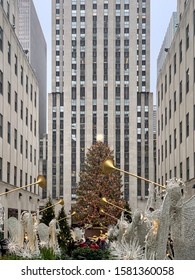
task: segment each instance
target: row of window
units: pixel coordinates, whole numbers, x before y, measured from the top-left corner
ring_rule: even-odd
[[[33,117],[31,113],[30,116],[30,124],[29,121],[29,114],[28,109],[26,106],[25,118],[25,122],[26,126],[30,125],[30,129],[32,132],[33,128]],[[18,96],[17,92],[15,92],[14,105],[14,109],[17,114],[18,111]],[[23,102],[21,99],[20,104],[20,117],[22,121],[24,116]],[[37,134],[37,122],[38,121],[34,120],[34,136],[38,135]],[[11,96],[9,92],[8,97],[8,103],[11,103]],[[3,118],[2,120],[2,131],[3,129]],[[0,133],[0,137],[2,137],[1,135]]]
[[[172,70],[174,75],[177,73],[177,53],[175,53],[173,57],[173,68],[171,64],[169,65],[168,78],[166,73],[165,75],[164,80],[164,83],[161,84],[161,88],[158,92],[158,106],[160,106],[160,94],[161,96],[161,100],[163,100],[164,92],[166,93],[168,88],[168,83],[171,84],[172,80]],[[189,24],[187,24],[185,31],[185,54],[188,50],[190,46],[190,28]],[[178,54],[179,59],[179,63],[181,64],[183,60],[183,40],[181,39],[179,43]],[[189,91],[189,87],[190,75],[189,67],[186,71],[186,95]],[[195,33],[195,9],[193,12],[193,32],[191,32],[193,35],[194,37]],[[194,83],[195,81],[195,57],[194,59],[194,66],[193,73],[194,71],[193,77]],[[193,38],[191,41],[192,42],[193,42]]]
[[[12,138],[11,135],[12,135],[11,130],[11,123],[9,122],[7,122],[7,143],[10,144],[13,139],[14,143],[14,147],[17,151],[19,145],[20,153],[23,154],[24,146],[24,144],[23,135],[20,135],[19,144],[18,142],[18,133],[17,129],[14,129],[14,137]],[[4,138],[3,137],[3,117],[1,113],[0,115],[0,137]],[[25,142],[25,156],[27,160],[28,158],[28,149],[29,145],[27,139]],[[32,145],[30,145],[30,160],[32,163]],[[34,149],[34,163],[36,166],[36,149]]]
[[[165,81],[164,85],[162,82],[160,90],[158,92],[158,106],[160,106],[160,100],[163,101],[164,95],[164,91],[166,95],[167,89],[167,75],[165,75]],[[189,67],[186,71],[185,76],[185,92],[187,95],[189,91],[190,79],[190,74]],[[183,83],[182,79],[179,84],[179,101],[181,104],[182,100],[183,84]],[[176,90],[174,93],[174,106],[176,106]],[[193,79],[195,83],[195,57],[194,59],[194,72]],[[171,69],[171,66],[168,68]]]
[[[168,122],[168,118],[171,119],[172,115],[172,103],[170,99],[169,101],[169,108],[165,107],[165,111],[164,116],[162,113],[161,116],[161,120],[158,120],[158,136],[160,136],[160,129],[162,132],[164,128],[164,124],[165,122],[165,126],[166,126]],[[176,97],[176,90],[174,93],[174,98],[173,107],[175,113],[176,111],[177,106]],[[182,101],[182,90],[180,93],[180,104]],[[195,123],[195,120],[194,121]]]
[[[186,174],[186,178],[183,178],[183,162],[180,162],[179,169],[180,170],[177,170],[177,166],[175,166],[173,170],[169,170],[169,174],[165,173],[165,178],[162,176],[161,180],[161,184],[162,184],[166,183],[168,179],[168,177],[169,175],[169,178],[176,177],[174,178],[178,178],[178,177],[182,179],[187,181],[191,179],[190,176],[190,159],[188,156],[186,159],[186,171],[185,169]],[[195,156],[195,152],[194,155],[194,163],[192,168],[194,169],[193,171],[194,173],[192,176],[193,177],[195,177]],[[158,178],[158,183],[160,183],[160,178]],[[164,178],[165,179],[165,183],[164,180]]]
[[[5,10],[8,20],[10,17],[10,4],[8,0],[7,3],[6,12]],[[1,6],[5,8],[4,5],[4,0],[0,0],[0,2]],[[13,24],[15,24],[15,17],[13,14]]]
[[[94,3],[92,4],[93,10],[97,10],[97,3]],[[116,10],[120,10],[121,8],[121,4],[116,4],[116,7],[115,5]],[[80,4],[80,10],[85,10],[85,4]],[[129,10],[129,4],[124,4],[124,10]],[[75,4],[72,5],[72,10],[76,10],[77,9],[77,5]],[[104,3],[104,9],[107,10],[108,8],[108,3]],[[56,14],[59,14],[60,10],[58,9],[56,9]]]
[[[104,15],[104,27],[107,28],[108,26],[108,16],[106,15]],[[78,18],[77,16],[72,16],[72,24],[76,23]],[[83,23],[85,23],[85,16],[80,16],[80,21],[83,26]],[[93,23],[96,23],[96,28],[97,26],[97,16],[95,15],[93,15]],[[124,20],[126,26],[126,22],[129,22],[129,16],[124,15]],[[120,22],[122,17],[120,16],[116,16],[116,22],[118,23]],[[143,21],[143,22],[145,22],[144,18]],[[59,28],[58,31],[60,31]],[[144,23],[142,23],[144,24],[146,23]],[[142,25],[144,26],[146,25]]]
[[[165,158],[167,158],[168,153],[171,154],[172,152],[172,135],[169,135],[169,151],[168,148],[167,140],[165,140],[165,145],[163,146],[162,144],[161,149],[161,162],[160,159],[160,148],[158,151],[158,166],[164,159],[164,146],[165,148]],[[177,135],[177,130],[175,129],[174,128],[173,147],[175,150],[177,147],[177,137],[178,139],[180,144],[182,143],[183,139],[183,123],[182,120],[179,124],[179,139]],[[185,126],[186,134],[185,133],[186,138],[189,137],[190,132],[190,128],[189,113],[186,114]],[[194,107],[194,112],[195,112],[195,105]],[[195,129],[195,123],[194,125],[194,131]],[[195,117],[195,113],[194,113],[194,117]]]
[[[11,66],[11,57],[12,59],[11,50],[11,45],[9,41],[8,40],[7,52],[7,56],[8,62]],[[14,71],[16,76],[18,76],[18,58],[16,54],[14,56]],[[3,51],[3,42],[4,44],[3,35],[3,30],[0,26],[0,51],[4,52]],[[22,64],[20,67],[20,82],[22,86],[24,83],[24,70]],[[3,94],[3,73],[0,69],[0,94],[4,95]],[[25,86],[26,92],[28,95],[29,91],[29,80],[28,75],[26,75],[25,80]],[[30,98],[32,102],[33,96],[33,86],[34,85],[30,84]],[[36,108],[36,90],[34,93],[34,105]]]
[[[29,184],[28,179],[28,175],[27,173],[23,174],[23,170],[20,169],[19,184],[21,186],[25,185],[22,183],[24,182],[25,184],[26,185]],[[14,186],[17,186],[18,184],[17,180],[18,178],[18,170],[17,166],[14,166],[13,173],[13,182]],[[10,184],[11,182],[11,163],[9,162],[7,162],[7,183]],[[0,181],[4,180],[3,179],[3,160],[4,159],[0,158]],[[30,176],[30,184],[32,184],[32,176]],[[36,192],[36,186],[34,186],[34,192]],[[31,185],[30,190],[31,191],[33,191]],[[36,178],[34,178],[34,183],[36,180]]]

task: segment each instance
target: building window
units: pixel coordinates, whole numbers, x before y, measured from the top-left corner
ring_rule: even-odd
[[[15,15],[12,15],[12,20],[13,28],[15,31],[15,26],[16,20],[15,19]]]
[[[18,59],[16,55],[15,56],[15,66],[14,64],[15,72],[16,77],[18,73]]]
[[[37,125],[36,124],[36,119],[34,122],[34,136],[36,136]]]
[[[34,95],[34,105],[36,109],[37,101],[37,94],[35,90]]]
[[[28,175],[29,174],[25,173],[25,185],[29,184],[28,183],[28,177],[27,179]]]
[[[171,84],[171,78],[172,80],[171,71],[171,64],[169,67],[169,84]]]
[[[32,114],[30,114],[30,129],[32,132],[32,121],[33,123],[32,118]]]
[[[11,45],[9,41],[8,44],[8,63],[11,64]]]
[[[18,106],[18,95],[16,91],[15,93],[15,103],[14,104],[15,112],[17,112]]]
[[[23,121],[23,101],[21,99],[21,103],[20,116]]]
[[[174,111],[176,111],[176,90],[174,93]]]
[[[189,67],[186,72],[186,95],[189,91]]]
[[[177,167],[175,165],[174,170],[174,177],[177,177]]]
[[[170,155],[172,151],[172,138],[170,134],[169,136],[169,151]]]
[[[181,161],[180,163],[180,177],[182,180],[183,176],[183,165]]]
[[[3,178],[2,174],[3,166],[3,160],[4,159],[0,158],[0,180],[1,182]]]
[[[30,145],[30,162],[32,162],[32,145]]]
[[[9,20],[10,14],[10,5],[8,1],[7,4],[7,16]]]
[[[10,162],[7,162],[7,183],[10,183]]]
[[[21,65],[21,85],[23,85],[23,67]]]
[[[165,75],[165,94],[167,91],[167,75]]]
[[[36,149],[34,149],[34,165],[36,165]]]
[[[172,112],[171,107],[171,100],[169,100],[169,119],[171,119]]]
[[[177,138],[176,133],[176,129],[174,129],[174,149],[176,149],[177,145]]]
[[[194,178],[195,176],[195,152],[194,154]]]
[[[194,104],[193,111],[193,125],[195,131],[195,106]]]
[[[186,160],[186,180],[189,180],[190,176],[189,163],[189,156]]]
[[[8,103],[11,104],[11,84],[12,83],[8,82]]]
[[[3,116],[4,115],[0,114],[0,137],[3,138]]]
[[[186,28],[186,51],[189,47],[189,23]]]
[[[0,26],[0,49],[3,53],[3,30]]]
[[[174,74],[176,74],[176,54],[175,52],[174,59]]]
[[[20,153],[23,154],[23,135],[20,135]]]
[[[26,150],[25,148],[26,154],[26,159],[28,159],[28,141],[26,139]]]
[[[165,158],[167,158],[167,140],[165,140]]]
[[[26,124],[28,127],[28,108],[26,108]]]
[[[193,16],[193,32],[195,36],[195,11],[194,9]]]
[[[179,129],[180,137],[179,135],[180,141],[180,145],[182,142],[182,120],[180,123]]]
[[[163,114],[161,114],[161,131],[163,131]]]
[[[181,104],[182,100],[182,81],[180,81],[179,90],[180,95],[179,93],[180,104]]]
[[[0,94],[3,95],[3,73],[0,69]]]
[[[17,131],[18,130],[14,129],[14,147],[17,151]]]
[[[32,101],[33,89],[33,85],[31,83],[30,88],[30,98]]]
[[[23,172],[24,171],[20,170],[20,186],[24,185],[23,184]]]
[[[28,95],[28,76],[26,74],[26,92]]]
[[[10,145],[11,141],[11,125],[9,121],[7,124],[7,141]]]
[[[163,148],[163,144],[161,147],[161,160],[163,163],[164,157]]]
[[[189,135],[189,113],[187,113],[186,116],[186,137],[190,136]]]
[[[17,168],[18,167],[14,166],[14,184],[16,187],[17,183]]]
[[[161,85],[161,100],[163,100],[163,82]]]
[[[182,61],[182,41],[181,39],[179,46],[179,58],[181,64]]]
[[[165,109],[165,125],[167,125],[167,106]]]
[[[195,82],[195,57],[194,59],[194,63],[193,67],[194,73],[194,84]]]

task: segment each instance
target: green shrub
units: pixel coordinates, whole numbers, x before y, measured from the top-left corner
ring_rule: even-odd
[[[40,250],[40,259],[45,260],[54,260],[59,259],[59,258],[54,251],[53,248],[42,247]]]
[[[75,260],[100,260],[109,259],[110,254],[108,250],[102,251],[104,250],[98,249],[92,249],[88,247],[83,247],[75,249],[72,252],[72,259]]]

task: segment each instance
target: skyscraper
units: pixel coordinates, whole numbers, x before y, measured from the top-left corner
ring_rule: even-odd
[[[48,164],[47,187],[53,198],[64,197],[66,209],[71,209],[71,204],[76,198],[76,188],[79,177],[79,171],[82,170],[87,149],[98,140],[102,140],[114,150],[116,165],[122,169],[146,178],[153,179],[153,97],[150,91],[150,0],[115,0],[111,1],[105,0],[52,0],[52,91],[49,95],[48,102]],[[132,209],[141,206],[148,194],[148,183],[130,176],[123,175],[124,197],[129,202]]]
[[[194,194],[195,178],[195,148],[194,144],[195,130],[195,100],[194,96],[195,90],[195,53],[194,49],[195,37],[195,0],[189,0],[187,1],[177,0],[177,29],[171,43],[165,60],[158,75],[157,86],[157,92],[158,96],[157,101],[157,160],[157,179],[159,183],[163,184],[174,177],[181,178],[188,188],[188,194],[184,194],[186,198]]]
[[[35,72],[35,74],[39,83],[39,105],[40,103],[39,112],[39,135],[41,139],[46,132],[46,124],[47,116],[46,112],[47,104],[47,47],[44,35],[34,6],[33,0],[18,0],[19,6],[19,24],[18,37],[21,44],[28,58],[31,65]]]
[[[37,79],[33,69],[28,60],[18,39],[16,32],[18,29],[18,10],[17,1],[9,0],[11,1],[0,1],[0,194],[4,193],[17,187],[22,187],[37,181],[38,171],[39,145],[39,134],[38,130],[39,124],[39,87]],[[19,218],[22,211],[26,210],[31,211],[37,211],[38,195],[39,191],[36,185],[30,185],[26,191],[21,190],[1,196],[1,202],[5,216],[4,232],[7,237],[7,219],[11,216]]]

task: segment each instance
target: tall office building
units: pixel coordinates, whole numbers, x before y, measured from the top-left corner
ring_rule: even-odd
[[[195,55],[194,47],[195,39],[195,0],[181,1],[177,2],[177,12],[178,24],[176,33],[171,43],[164,63],[158,76],[157,85],[157,92],[158,96],[157,101],[157,152],[157,174],[158,182],[162,184],[173,177],[180,178],[186,183],[188,192],[187,197],[194,194],[193,188],[195,185],[195,147],[194,143],[195,135]]]
[[[30,64],[25,54],[16,34],[18,18],[17,20],[18,9],[17,1],[9,0],[11,1],[0,1],[0,193],[4,193],[17,187],[25,186],[37,181],[38,171],[39,145],[39,115],[38,111],[39,105],[39,87],[37,79],[33,69]],[[22,211],[26,210],[31,211],[37,211],[38,195],[39,191],[37,185],[32,185],[26,189],[4,195],[0,197],[0,203],[3,207],[5,218],[4,231],[6,237],[7,231],[7,219],[11,216],[19,218]]]
[[[169,25],[166,32],[161,48],[158,56],[157,63],[157,77],[164,63],[169,50],[169,48],[173,40],[175,33],[177,29],[178,24],[177,23],[177,13],[175,12],[174,11],[170,20]]]
[[[47,107],[47,47],[44,35],[34,6],[33,0],[18,0],[19,4],[19,24],[18,37],[21,44],[28,58],[31,65],[35,72],[39,85],[39,102],[40,106],[39,109],[39,135],[41,139],[46,132],[46,125],[47,115],[46,111]]]
[[[150,92],[150,0],[52,0],[52,91],[49,95],[48,104],[49,117],[48,122],[48,168],[47,187],[53,198],[64,197],[66,210],[69,210],[76,197],[76,187],[79,180],[79,172],[83,167],[86,151],[98,140],[102,140],[114,150],[115,160],[116,165],[122,169],[153,180],[153,96]],[[129,202],[132,209],[142,207],[148,194],[148,183],[128,175],[123,175],[124,197]]]

